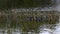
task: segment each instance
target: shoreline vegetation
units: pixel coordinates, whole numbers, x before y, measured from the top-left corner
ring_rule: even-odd
[[[38,29],[41,25],[46,24],[54,24],[58,22],[59,20],[59,16],[54,14],[56,14],[56,12],[59,13],[56,11],[42,11],[36,12],[38,11],[30,12],[21,12],[9,11],[5,11],[7,12],[2,11],[1,13],[0,11],[0,20],[1,18],[0,23],[0,28],[5,29],[7,28],[9,32],[10,27],[11,28],[16,29],[16,28],[22,30],[24,32],[31,32],[32,30],[36,32],[37,32]]]

